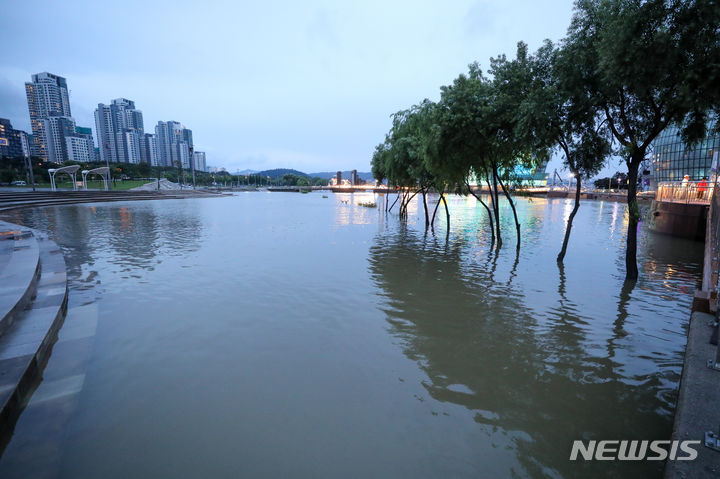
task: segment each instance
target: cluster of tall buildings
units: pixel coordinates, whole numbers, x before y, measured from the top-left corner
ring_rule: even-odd
[[[25,83],[25,87],[32,131],[32,135],[13,129],[9,120],[0,118],[0,156],[36,156],[45,161],[60,163],[67,161],[88,162],[101,161],[111,163],[146,163],[152,166],[193,168],[199,171],[207,171],[205,152],[194,151],[192,131],[176,121],[159,121],[152,134],[145,131],[142,111],[136,108],[134,101],[123,98],[114,99],[108,104],[99,103],[95,111],[95,124],[97,140],[96,148],[91,128],[78,126],[72,116],[70,108],[68,86],[65,78],[46,72],[32,75],[32,81]]]
[[[95,161],[95,154],[92,133],[88,128],[78,127],[72,116],[69,101],[69,94],[66,79],[47,72],[32,75],[32,82],[25,83],[25,87],[32,130],[32,137],[30,143],[30,154],[39,157],[46,161],[61,163],[68,160],[83,161]]]

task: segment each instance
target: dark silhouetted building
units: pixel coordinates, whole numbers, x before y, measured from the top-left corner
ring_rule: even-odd
[[[10,120],[2,118],[0,118],[0,158],[5,157],[9,157],[13,158],[18,157],[29,156],[29,143],[27,133],[21,130],[17,130],[12,127]]]

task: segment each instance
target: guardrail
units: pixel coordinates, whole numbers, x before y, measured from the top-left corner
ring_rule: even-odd
[[[696,182],[664,182],[658,183],[655,199],[659,201],[679,203],[710,204],[715,184],[708,181],[698,181]]]

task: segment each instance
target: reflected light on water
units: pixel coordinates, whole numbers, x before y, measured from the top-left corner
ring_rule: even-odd
[[[521,248],[518,254],[512,212],[505,200],[500,204],[504,247],[491,250],[486,210],[474,198],[450,196],[451,232],[446,238],[442,204],[433,231],[425,232],[421,197],[411,201],[406,222],[384,212],[386,196],[369,193],[305,194],[275,192],[222,198],[66,206],[12,212],[8,220],[47,231],[64,250],[72,289],[66,326],[86,321],[89,307],[98,323],[90,336],[57,343],[38,396],[52,397],[57,378],[79,378],[74,389],[52,401],[31,399],[0,462],[0,477],[48,477],[122,477],[130,465],[136,477],[483,477],[661,477],[662,463],[570,463],[567,459],[572,440],[619,438],[663,439],[669,438],[692,294],[701,268],[702,244],[652,234],[641,224],[638,259],[642,277],[633,288],[623,283],[625,204],[584,201],[576,217],[564,267],[554,262],[561,244],[571,200],[518,197],[518,216],[522,226]],[[376,202],[376,208],[361,207],[358,202]],[[439,198],[428,196],[430,212]]]

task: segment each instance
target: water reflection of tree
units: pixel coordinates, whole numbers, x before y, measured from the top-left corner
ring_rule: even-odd
[[[615,477],[619,474],[635,473],[648,477],[659,474],[662,466],[645,462],[640,464],[572,463],[567,460],[573,439],[641,438],[645,439],[664,438],[669,435],[669,419],[657,415],[662,402],[656,397],[659,383],[650,378],[640,384],[623,375],[622,368],[586,338],[590,332],[577,304],[567,297],[563,270],[559,275],[557,307],[551,308],[546,321],[541,321],[526,302],[523,294],[512,285],[512,276],[503,284],[492,280],[499,257],[490,255],[482,264],[471,264],[468,244],[462,241],[446,243],[402,229],[398,235],[378,235],[369,257],[371,276],[386,298],[386,311],[391,333],[401,339],[405,354],[423,369],[429,379],[423,385],[434,400],[457,404],[475,412],[475,420],[485,431],[504,430],[513,437],[517,458],[525,470],[513,472],[533,477],[560,476]],[[511,269],[513,259],[500,258],[498,270]]]

